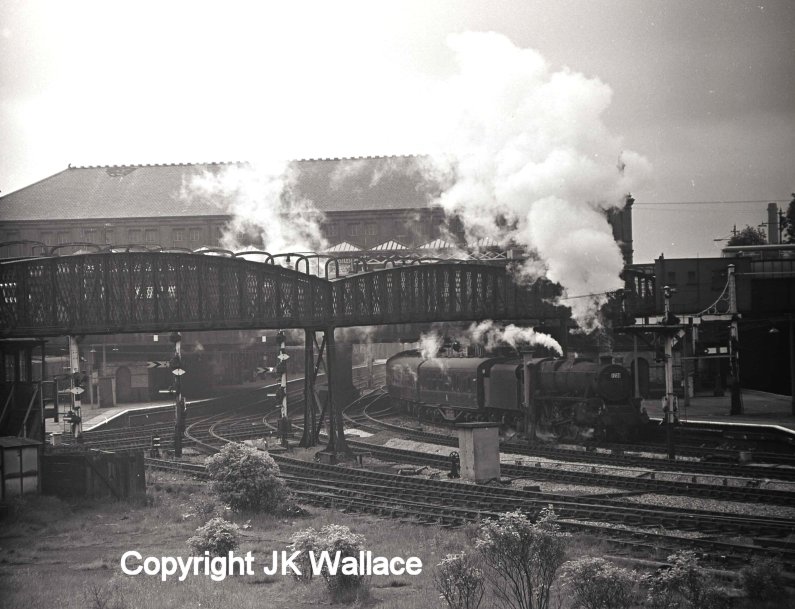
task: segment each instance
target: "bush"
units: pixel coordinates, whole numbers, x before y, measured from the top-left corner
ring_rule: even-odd
[[[781,564],[774,560],[768,559],[754,558],[751,563],[740,571],[740,584],[748,598],[752,600],[765,602],[780,599],[785,596],[786,592],[783,569]]]
[[[572,601],[572,608],[577,609],[627,609],[632,606],[635,599],[635,587],[639,575],[633,570],[621,568],[604,559],[596,557],[584,557],[564,564],[561,580]]]
[[[313,577],[313,573],[309,556],[309,552],[319,553],[322,540],[322,533],[310,528],[305,530],[294,533],[290,538],[291,544],[289,547],[290,552],[300,551],[301,553],[297,559],[293,561],[301,572],[301,574],[292,573],[292,577],[297,581],[307,583],[311,581]]]
[[[204,525],[196,529],[196,535],[189,538],[187,543],[197,555],[202,554],[207,550],[213,556],[225,556],[231,551],[237,548],[239,542],[238,537],[239,528],[236,524],[228,522],[222,518],[217,517],[210,520]]]
[[[332,563],[337,562],[337,570],[331,573],[327,563],[323,563],[321,573],[333,602],[349,602],[362,598],[368,591],[368,576],[361,574],[345,574],[341,572],[342,559],[349,557],[358,558],[360,552],[365,550],[366,540],[364,536],[352,533],[348,527],[337,525],[326,525],[319,532],[311,528],[292,535],[290,550],[295,551],[300,550],[304,552],[295,563],[302,571],[302,576],[296,578],[306,581],[312,577],[308,553],[313,550],[316,557],[322,552],[327,552]],[[340,561],[335,561],[338,554]]]
[[[267,453],[236,443],[229,443],[218,453],[209,457],[205,461],[208,473],[213,483],[213,489],[218,495],[220,499],[236,510],[254,510],[268,512],[286,511],[292,504],[292,498],[283,479],[279,477],[280,471],[278,465]]]
[[[476,546],[492,573],[495,584],[494,593],[505,606],[515,609],[548,609],[550,590],[558,570],[565,560],[565,546],[568,535],[560,531],[553,509],[545,509],[534,524],[519,512],[504,513],[496,520],[486,521],[480,528]]]
[[[484,580],[483,573],[478,567],[472,555],[460,554],[448,554],[437,566],[434,576],[434,583],[440,592],[440,596],[447,604],[450,609],[477,609],[481,603],[484,592]]]
[[[644,581],[649,585],[648,606],[652,609],[724,609],[732,605],[728,593],[710,580],[693,551],[681,551],[667,557],[667,561],[672,565],[668,568],[662,569],[653,575],[645,577]]]

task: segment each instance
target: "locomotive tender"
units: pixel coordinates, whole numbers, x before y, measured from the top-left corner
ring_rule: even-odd
[[[388,359],[386,363],[386,383],[390,399],[396,408],[419,416],[450,421],[496,421],[520,429],[524,428],[526,413],[524,402],[524,363],[519,357],[450,357],[422,358],[418,351],[404,351]],[[597,362],[583,358],[569,359],[534,358],[528,364],[532,410],[539,428],[563,437],[591,435],[607,439],[628,439],[637,435],[648,421],[639,399],[633,398],[633,379],[631,370],[618,364]]]

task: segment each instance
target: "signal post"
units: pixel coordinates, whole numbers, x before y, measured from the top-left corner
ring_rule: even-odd
[[[681,324],[681,320],[670,311],[670,299],[675,290],[665,285],[663,289],[664,299],[664,314],[662,319],[654,320],[646,320],[646,323],[638,323],[615,329],[619,331],[637,336],[649,333],[658,336],[663,340],[663,359],[665,375],[665,392],[662,423],[665,427],[668,459],[675,460],[675,426],[678,422],[678,410],[674,393],[673,366],[673,348],[674,338],[684,336],[685,326]],[[639,368],[636,363],[635,368],[637,377]],[[650,321],[655,321],[658,323],[648,323]]]
[[[181,355],[181,332],[174,331],[170,333],[169,337],[175,348],[175,354],[169,363],[171,371],[175,378],[174,384],[176,396],[175,403],[175,422],[174,455],[177,459],[182,457],[182,437],[184,433],[185,418],[186,412],[185,401],[181,389],[181,376],[186,373],[182,366]]]
[[[75,335],[69,335],[69,364],[71,373],[70,380],[71,386],[69,390],[72,395],[72,405],[71,412],[64,418],[71,424],[72,432],[76,441],[82,442],[82,415],[81,410],[82,406],[81,395],[85,390],[86,378],[84,374],[80,371],[80,363],[78,339]]]

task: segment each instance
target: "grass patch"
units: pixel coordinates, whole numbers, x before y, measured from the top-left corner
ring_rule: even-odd
[[[263,574],[262,565],[270,564],[272,552],[286,550],[293,533],[310,527],[318,530],[328,524],[344,524],[367,539],[366,547],[379,556],[419,557],[424,565],[420,576],[371,576],[369,589],[353,601],[353,606],[383,609],[423,609],[441,606],[433,580],[434,567],[447,555],[471,546],[475,528],[471,525],[455,529],[416,525],[367,515],[348,514],[309,506],[307,515],[286,517],[257,513],[234,513],[215,499],[201,482],[170,474],[151,473],[147,505],[135,505],[122,502],[64,501],[47,497],[25,499],[0,524],[0,545],[3,550],[0,564],[0,606],[33,609],[131,609],[139,607],[157,607],[161,609],[201,608],[210,609],[281,607],[300,609],[331,604],[321,577],[304,586],[288,576]],[[182,583],[175,576],[163,583],[157,576],[129,576],[122,573],[119,562],[124,551],[135,550],[145,556],[189,557],[192,553],[186,543],[200,525],[216,514],[241,526],[239,557],[251,551],[255,557],[255,575],[230,577],[219,583],[205,575],[190,576]],[[609,547],[590,537],[574,535],[569,555],[573,557],[608,553]],[[484,600],[483,609],[492,606]]]

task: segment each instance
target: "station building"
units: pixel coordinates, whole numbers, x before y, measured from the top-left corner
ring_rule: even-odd
[[[206,173],[216,175],[231,167],[241,167],[239,163],[72,167],[0,198],[0,258],[41,255],[42,249],[63,246],[64,253],[75,251],[67,244],[88,243],[104,246],[142,245],[152,247],[197,249],[203,246],[216,247],[230,216],[228,207],[211,198],[185,197],[185,191],[192,179]],[[351,245],[362,251],[371,251],[391,243],[411,250],[426,246],[442,238],[448,240],[462,237],[462,230],[455,218],[446,218],[443,209],[434,203],[443,187],[423,171],[423,157],[402,156],[294,161],[289,167],[295,176],[295,197],[309,200],[323,216],[320,228],[331,248]],[[632,200],[624,209],[609,212],[608,219],[627,263],[632,263]]]
[[[0,259],[88,252],[108,247],[189,250],[220,247],[222,234],[231,218],[228,204],[213,197],[187,196],[185,192],[195,178],[220,175],[227,170],[248,167],[240,163],[208,163],[112,166],[71,167],[0,198]],[[455,217],[447,217],[436,201],[443,187],[424,170],[425,157],[400,156],[293,161],[289,166],[294,198],[310,200],[322,215],[320,226],[330,254],[354,254],[370,258],[413,253],[444,256],[445,249],[464,249],[462,227]],[[81,344],[81,356],[92,383],[86,402],[107,405],[156,399],[171,383],[170,373],[161,366],[151,367],[151,362],[167,360],[171,347],[166,336],[131,334],[84,337]],[[184,379],[188,397],[205,395],[216,387],[256,381],[259,368],[273,365],[273,343],[264,332],[220,331],[189,334],[183,344],[187,363],[195,373]],[[632,262],[632,198],[623,209],[608,212],[608,220],[627,264]],[[48,378],[63,376],[68,369],[68,350],[63,337],[47,343]],[[492,243],[480,242],[477,248],[499,258],[509,254]],[[401,338],[417,338],[412,329],[393,329]]]

